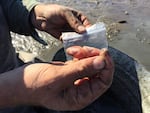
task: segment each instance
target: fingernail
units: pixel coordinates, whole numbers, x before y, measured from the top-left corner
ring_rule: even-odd
[[[103,48],[102,51],[107,52],[109,50],[107,48]]]
[[[84,26],[80,25],[79,27],[78,25],[78,29],[80,32],[84,32],[86,30]]]
[[[107,48],[103,48],[102,50],[104,51],[105,56],[111,56]]]
[[[68,52],[71,54],[75,54],[80,50],[77,48],[70,48],[72,49],[68,49]]]
[[[104,60],[103,60],[98,57],[93,61],[94,68],[98,70],[101,69],[103,69],[105,67],[105,63]]]
[[[91,52],[95,49],[92,47],[86,46],[82,47],[88,50],[88,52]]]

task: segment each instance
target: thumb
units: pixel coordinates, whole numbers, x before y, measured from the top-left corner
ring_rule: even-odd
[[[80,60],[76,62],[71,63],[66,66],[65,67],[64,72],[66,72],[64,76],[63,85],[67,86],[69,85],[70,87],[71,83],[73,85],[76,80],[86,77],[89,77],[94,75],[98,72],[105,67],[105,65],[104,56],[94,56],[96,57],[92,57]]]

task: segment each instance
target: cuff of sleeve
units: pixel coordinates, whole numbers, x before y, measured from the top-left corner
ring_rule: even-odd
[[[37,0],[23,0],[24,7],[25,5],[27,9],[29,12],[33,9],[33,8],[35,5],[40,4],[42,3],[35,1]]]
[[[26,18],[25,21],[25,23],[26,27],[25,27],[28,31],[29,35],[31,35],[33,31],[34,32],[35,31],[34,27],[33,27],[31,22],[30,19],[30,14],[32,10],[36,5],[41,4],[41,3],[34,0],[23,0],[23,5],[27,7],[26,8],[28,11],[28,13],[25,18]],[[28,34],[27,33],[27,35],[28,35]]]

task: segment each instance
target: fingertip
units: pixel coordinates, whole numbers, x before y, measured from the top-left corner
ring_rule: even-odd
[[[103,69],[105,66],[106,65],[104,59],[103,59],[99,57],[98,57],[93,61],[93,65],[95,69],[100,70],[98,69]]]
[[[101,50],[105,52],[109,51],[108,50],[107,48],[102,48]]]
[[[83,33],[87,30],[86,29],[83,25],[79,25],[77,28],[79,33]]]
[[[105,56],[109,53],[107,48],[102,48],[100,54],[100,55]]]
[[[81,47],[79,46],[74,46],[67,48],[66,52],[68,53],[66,54],[73,55],[74,55],[78,53],[79,51],[80,53]]]
[[[99,55],[100,54],[100,50],[96,48],[88,46],[83,46],[83,49],[86,51],[87,57]]]
[[[96,48],[88,46],[83,46],[83,49],[87,50],[90,54],[91,52],[92,51]]]
[[[78,49],[76,48],[70,47],[71,48],[67,48],[66,52],[68,52],[66,53],[72,55],[77,53],[78,51]]]
[[[114,64],[113,59],[110,54],[107,48],[105,48],[101,50],[103,51],[101,55],[105,57],[106,68],[109,69],[114,68]]]
[[[87,20],[82,24],[87,28],[88,28],[92,26],[92,24]]]

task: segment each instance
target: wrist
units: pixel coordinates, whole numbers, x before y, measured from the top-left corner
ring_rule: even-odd
[[[16,105],[21,105],[26,104],[31,102],[26,102],[30,100],[31,99],[27,99],[28,95],[28,91],[25,85],[24,84],[24,68],[27,66],[23,66],[21,67],[8,72],[0,74],[0,89],[2,90],[0,94],[0,108],[9,107],[18,106]]]
[[[32,9],[30,13],[29,20],[29,21],[32,26],[33,27],[37,29],[41,29],[39,28],[41,27],[38,22],[42,17],[39,16],[41,12],[39,11],[43,8],[41,8],[42,4],[39,4],[35,5]]]

